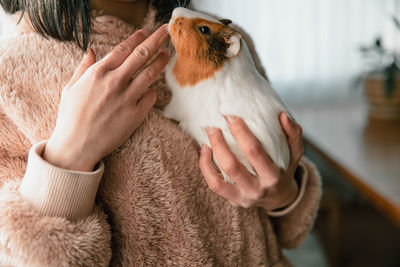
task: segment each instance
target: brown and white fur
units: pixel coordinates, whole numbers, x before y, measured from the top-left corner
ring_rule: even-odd
[[[249,128],[258,139],[273,162],[282,168],[287,168],[290,159],[287,141],[279,121],[279,112],[287,112],[285,106],[267,80],[263,78],[257,70],[251,57],[247,46],[239,33],[227,25],[231,22],[226,20],[219,21],[207,15],[183,8],[176,8],[173,12],[169,25],[170,36],[177,53],[171,59],[166,68],[166,80],[172,92],[172,98],[170,103],[165,109],[163,114],[167,117],[179,121],[181,127],[193,137],[200,145],[204,143],[210,145],[206,131],[207,126],[217,127],[222,130],[225,140],[237,158],[251,173],[255,174],[251,164],[232,135],[224,117],[228,115],[234,115],[243,118]],[[233,181],[222,172],[226,181],[233,183]]]

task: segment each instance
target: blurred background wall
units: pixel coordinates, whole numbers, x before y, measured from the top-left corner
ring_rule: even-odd
[[[374,38],[379,36],[383,37],[383,43],[389,47],[399,47],[400,40],[390,16],[399,13],[400,0],[264,0],[253,0],[249,1],[233,0],[192,0],[196,9],[230,19],[250,34],[256,46],[257,51],[276,90],[288,101],[292,102],[298,100],[302,102],[319,100],[334,101],[338,99],[359,97],[360,93],[355,93],[353,81],[356,76],[365,68],[358,49],[362,45],[372,44]]]

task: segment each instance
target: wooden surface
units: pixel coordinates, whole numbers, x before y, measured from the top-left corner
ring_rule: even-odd
[[[296,119],[303,126],[305,142],[326,161],[335,168],[360,192],[365,196],[396,224],[400,228],[400,122],[384,122],[369,120],[367,114],[367,109],[363,103],[356,104],[342,104],[319,106],[304,106],[291,109]]]

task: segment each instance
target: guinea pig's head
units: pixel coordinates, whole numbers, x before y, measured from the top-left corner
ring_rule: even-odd
[[[214,64],[215,67],[221,67],[224,62],[237,55],[240,49],[240,43],[241,35],[228,25],[232,22],[228,20],[218,20],[207,15],[183,8],[177,8],[173,11],[169,26],[169,31],[171,39],[179,57],[181,56],[188,60],[196,61],[203,64]]]

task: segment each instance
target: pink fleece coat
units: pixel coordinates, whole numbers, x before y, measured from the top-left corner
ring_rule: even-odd
[[[302,163],[308,170],[308,180],[305,195],[297,207],[286,216],[271,219],[262,209],[233,207],[228,201],[210,191],[199,169],[199,153],[196,143],[174,123],[162,117],[156,108],[150,112],[141,127],[134,132],[127,142],[104,160],[105,170],[94,210],[88,217],[73,221],[58,217],[43,216],[34,210],[29,202],[23,199],[19,193],[18,188],[25,171],[28,150],[33,144],[49,138],[55,125],[61,91],[83,56],[83,52],[73,44],[43,39],[23,22],[19,26],[20,34],[0,43],[0,262],[15,265],[38,266],[264,266],[286,266],[291,265],[281,253],[281,248],[293,248],[302,242],[313,224],[321,194],[320,179],[314,165],[303,158]],[[102,16],[95,18],[91,45],[99,59],[134,31],[131,26],[113,17]],[[169,99],[169,94],[162,77],[152,86],[158,93],[157,108],[165,106]],[[152,31],[158,26],[151,11],[144,27]]]

